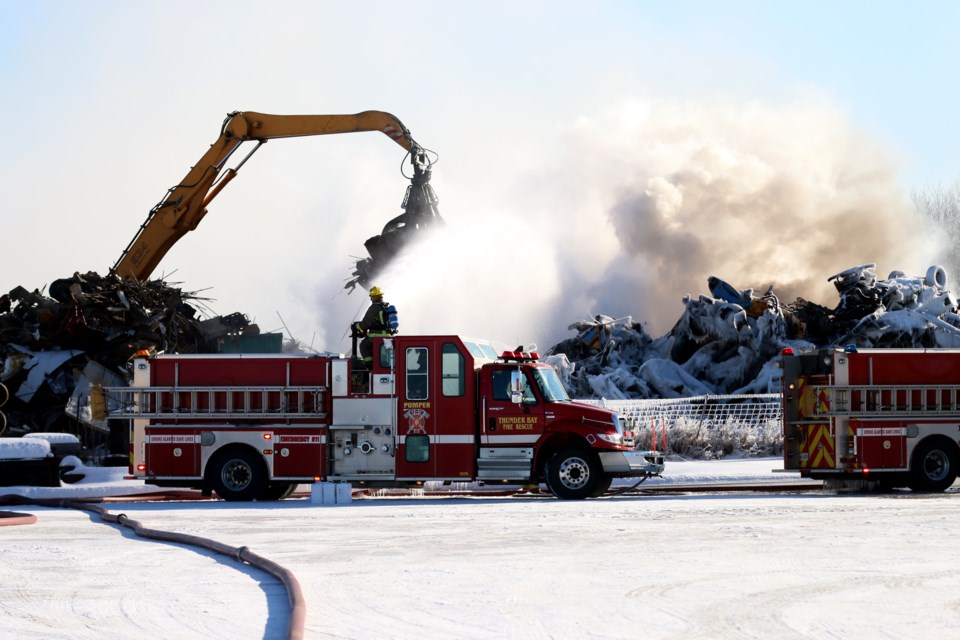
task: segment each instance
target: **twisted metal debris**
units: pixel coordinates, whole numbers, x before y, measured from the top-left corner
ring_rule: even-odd
[[[91,420],[84,391],[89,384],[107,380],[125,382],[127,361],[136,353],[143,350],[185,353],[207,353],[216,351],[224,335],[260,332],[240,313],[204,320],[205,299],[162,280],[139,280],[89,272],[51,282],[46,294],[19,286],[0,297],[0,357],[4,358],[0,381],[9,390],[10,400],[3,408],[7,425],[0,435],[15,436],[38,431],[74,433],[89,443],[91,439],[106,448],[122,449],[122,445],[109,439],[123,440],[122,434],[110,434],[107,425]],[[102,435],[90,438],[90,428]]]
[[[569,326],[577,335],[550,348],[548,358],[561,374],[571,396],[580,398],[633,399],[768,393],[779,392],[780,373],[776,359],[782,348],[826,348],[838,346],[922,348],[960,347],[960,317],[956,298],[948,291],[946,271],[933,265],[923,277],[911,277],[894,270],[884,281],[876,277],[875,263],[853,267],[828,278],[837,289],[841,301],[832,309],[799,298],[784,305],[770,288],[758,297],[752,289],[738,290],[713,275],[708,280],[709,295],[684,297],[685,311],[671,331],[656,340],[630,317],[615,319],[601,315]]]

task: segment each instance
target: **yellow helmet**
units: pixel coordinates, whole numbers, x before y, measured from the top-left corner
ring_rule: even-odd
[[[380,288],[376,286],[375,286],[370,289],[369,294],[370,298],[375,298],[382,297],[382,292]]]

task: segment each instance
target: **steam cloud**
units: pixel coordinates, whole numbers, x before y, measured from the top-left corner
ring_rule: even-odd
[[[708,293],[706,279],[713,274],[740,288],[773,289],[786,302],[800,296],[832,308],[838,296],[826,277],[851,266],[875,261],[879,272],[897,269],[920,274],[937,261],[939,249],[929,229],[904,196],[897,182],[895,159],[830,104],[817,100],[787,105],[636,100],[577,122],[569,129],[560,161],[546,156],[535,172],[516,167],[517,188],[511,190],[509,203],[492,210],[472,211],[455,192],[442,192],[448,227],[412,250],[383,279],[407,332],[456,333],[495,338],[507,343],[536,340],[543,349],[570,335],[565,326],[592,313],[632,317],[656,336],[668,330],[681,314],[683,294]],[[504,244],[503,236],[524,240]]]

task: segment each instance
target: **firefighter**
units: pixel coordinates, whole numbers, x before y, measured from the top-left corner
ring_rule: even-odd
[[[359,345],[359,353],[366,367],[370,369],[373,361],[372,344],[372,337],[391,335],[388,318],[387,304],[383,300],[383,294],[379,287],[375,286],[370,289],[369,294],[371,301],[371,305],[366,312],[362,320],[353,324],[353,330],[355,335],[363,338]]]

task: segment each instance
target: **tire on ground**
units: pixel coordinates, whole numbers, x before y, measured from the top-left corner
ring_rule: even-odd
[[[297,487],[297,483],[283,482],[270,482],[258,498],[258,500],[267,501],[281,500],[290,496]]]
[[[555,496],[562,499],[582,499],[593,496],[596,490],[604,480],[600,463],[595,453],[587,449],[574,446],[561,450],[546,463],[545,473],[548,487]]]
[[[610,487],[612,483],[613,478],[609,475],[603,475],[601,481],[597,485],[590,497],[598,497],[604,494]]]
[[[210,474],[211,486],[221,499],[228,501],[248,501],[253,500],[262,494],[267,488],[267,472],[263,461],[258,454],[251,449],[243,447],[231,447],[218,453],[210,462]]]
[[[919,443],[914,451],[911,461],[909,488],[916,492],[942,492],[955,482],[958,472],[958,455],[957,446],[948,440],[939,438],[930,438]]]

